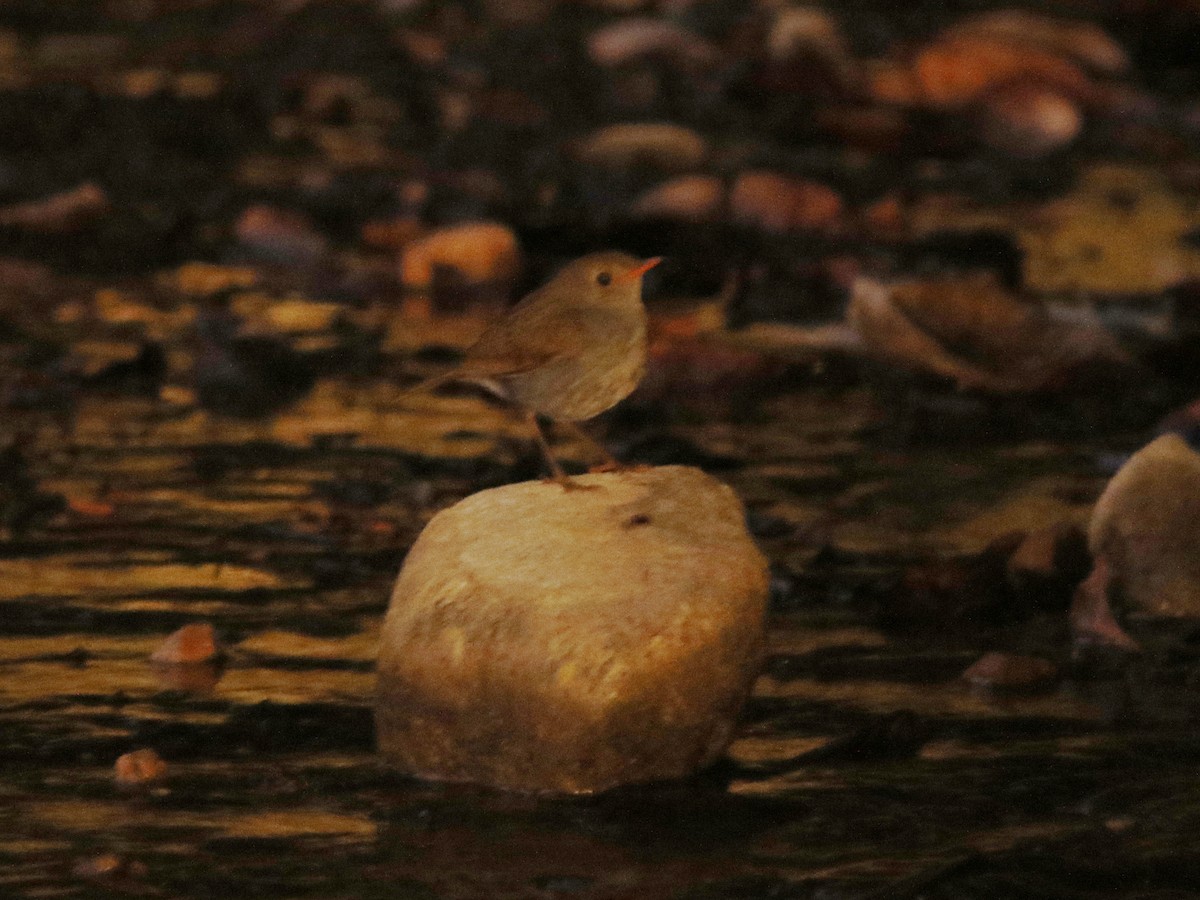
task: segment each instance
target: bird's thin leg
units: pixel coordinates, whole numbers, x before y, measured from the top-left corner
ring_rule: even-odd
[[[534,412],[529,412],[526,418],[532,428],[539,447],[547,462],[552,473],[550,480],[558,484],[565,490],[583,489],[590,486],[582,485],[572,480],[563,470],[555,458]]]
[[[585,429],[573,422],[565,421],[558,423],[566,427],[577,437],[592,448],[603,460],[602,464],[589,467],[589,472],[595,473],[612,472],[643,471],[649,469],[649,466],[638,464],[625,464],[612,455],[605,446],[589,434]]]

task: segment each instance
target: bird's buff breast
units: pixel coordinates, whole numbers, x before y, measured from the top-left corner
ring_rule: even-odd
[[[592,349],[577,358],[562,360],[535,371],[506,378],[507,386],[514,400],[523,406],[553,419],[575,421],[590,419],[617,404],[635,389],[644,375],[646,360],[646,334],[644,326],[634,329],[624,343]]]

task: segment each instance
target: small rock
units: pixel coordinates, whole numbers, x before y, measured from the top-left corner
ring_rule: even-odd
[[[686,175],[671,179],[648,190],[633,202],[629,212],[636,218],[656,218],[696,224],[712,222],[717,219],[724,201],[725,188],[720,179],[714,176],[700,175]]]
[[[109,199],[103,188],[92,182],[86,182],[74,188],[42,199],[15,204],[0,208],[0,227],[12,227],[39,234],[68,234],[76,231],[106,214],[110,207]]]
[[[698,133],[686,127],[666,122],[620,124],[604,127],[590,133],[573,145],[573,155],[582,163],[608,168],[625,168],[641,165],[667,170],[680,171],[698,167],[707,157],[709,150],[707,141]]]
[[[1078,105],[1060,92],[1036,83],[1018,82],[1002,86],[984,98],[980,115],[979,134],[983,143],[1012,157],[1022,159],[1040,158],[1068,146],[1077,138],[1083,128],[1083,117]]]
[[[962,678],[973,686],[995,690],[1028,690],[1047,685],[1057,677],[1057,667],[1052,663],[1041,658],[1020,656],[990,651],[963,672]]]
[[[825,185],[804,179],[763,171],[753,171],[741,174],[736,180],[731,190],[729,201],[731,218],[737,222],[777,233],[831,229],[839,223],[844,208],[838,193]]]
[[[329,248],[327,239],[316,231],[309,219],[300,213],[262,205],[248,207],[237,220],[234,229],[239,244],[253,255],[266,261],[281,264],[310,264],[327,255]]]
[[[124,754],[117,759],[114,767],[116,781],[120,786],[131,787],[144,785],[163,780],[167,772],[167,765],[153,749],[144,748]]]
[[[211,625],[204,623],[186,625],[171,634],[150,657],[153,662],[167,664],[190,664],[210,662],[220,657],[222,653]]]
[[[511,228],[500,223],[482,221],[461,224],[436,230],[410,243],[405,249],[400,262],[400,279],[405,288],[412,290],[427,290],[433,287],[439,271],[449,271],[467,287],[486,284],[511,285],[520,276],[522,257],[517,237]]]
[[[713,762],[724,750],[762,658],[768,581],[767,564],[746,531],[743,507],[731,490],[697,469],[672,466],[644,471],[579,476],[580,490],[565,492],[558,485],[529,482],[478,492],[433,518],[410,551],[396,585],[382,633],[376,715],[380,750],[405,772],[430,779],[477,782],[519,791],[590,793],[629,783],[685,776]]]
[[[634,17],[617,21],[597,29],[588,37],[586,46],[591,59],[599,65],[607,67],[623,66],[647,58],[663,58],[671,60],[687,68],[701,68],[713,65],[718,57],[716,48],[705,39],[669,21],[648,17]]]
[[[1089,548],[1096,559],[1104,558],[1111,569],[1111,581],[1118,586],[1123,600],[1134,610],[1159,616],[1200,616],[1200,455],[1175,434],[1162,435],[1133,455],[1110,481],[1095,506],[1088,530]]]

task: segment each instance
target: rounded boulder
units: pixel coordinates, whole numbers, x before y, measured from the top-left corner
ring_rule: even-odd
[[[480,492],[433,517],[413,547],[400,573],[383,628],[376,713],[380,750],[397,767],[417,777],[480,783],[517,791],[591,793],[624,784],[687,776],[714,761],[729,744],[740,709],[761,666],[768,581],[766,562],[746,530],[743,507],[732,490],[694,468],[665,467],[652,470],[588,475],[574,479],[583,489],[566,491],[555,483],[526,482]]]

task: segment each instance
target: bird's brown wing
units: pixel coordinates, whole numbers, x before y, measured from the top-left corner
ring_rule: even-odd
[[[559,304],[537,302],[542,299],[535,293],[510,311],[506,316],[490,326],[468,352],[463,362],[454,374],[461,378],[482,378],[521,374],[538,369],[555,361],[580,355],[594,338],[595,330],[599,324],[593,310],[564,308]]]

